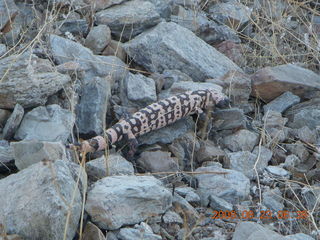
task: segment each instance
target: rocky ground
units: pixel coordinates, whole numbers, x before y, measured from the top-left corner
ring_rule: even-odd
[[[320,239],[320,77],[319,73],[320,1],[248,0],[211,1],[199,0],[55,0],[0,0],[0,239],[34,239],[131,240],[178,239],[207,240],[230,239],[237,240],[270,239],[303,240]],[[109,151],[84,156],[65,148],[66,144],[99,135],[123,116],[158,100],[185,91],[205,88],[220,88],[233,100],[230,108],[188,117],[162,129],[150,133],[139,138],[139,146],[134,162],[127,161],[122,153],[127,144],[120,144]]]

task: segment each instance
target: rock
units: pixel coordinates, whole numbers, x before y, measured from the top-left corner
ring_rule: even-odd
[[[120,4],[128,0],[84,0],[85,3],[90,4],[93,10],[97,11],[105,9],[110,7],[116,5]]]
[[[286,124],[288,120],[287,118],[283,118],[280,112],[277,112],[269,110],[265,114],[262,120],[263,120],[263,126],[265,130],[266,134],[266,137],[269,144],[278,144],[279,142],[283,142],[287,137],[288,133],[285,128],[285,124]]]
[[[92,81],[87,83],[83,85],[81,90],[79,102],[76,107],[76,120],[77,130],[81,135],[90,136],[90,137],[99,135],[103,134],[106,127],[105,124],[105,120],[107,112],[109,101],[110,96],[111,98],[111,85],[110,80],[106,77],[101,78],[96,76]]]
[[[242,129],[231,135],[227,136],[223,138],[223,144],[229,149],[234,152],[243,151],[252,151],[254,147],[258,144],[259,139],[259,135],[246,129]]]
[[[264,102],[269,102],[282,94],[287,91],[289,91],[298,96],[301,97],[307,92],[311,91],[320,90],[320,79],[319,75],[307,69],[291,64],[286,64],[273,67],[266,67],[257,71],[252,77],[252,94],[257,97],[261,98]],[[305,81],[301,81],[302,78]]]
[[[104,235],[100,229],[97,226],[90,222],[88,222],[85,227],[83,232],[82,239],[85,240],[106,240],[105,236]]]
[[[283,203],[283,199],[281,191],[280,192],[279,188],[274,188],[276,189],[270,189],[266,191],[264,191],[262,195],[263,199],[263,205],[264,205],[273,212],[278,213],[278,212],[283,210],[284,206]]]
[[[285,240],[285,237],[257,223],[243,221],[238,224],[235,230],[232,240]]]
[[[87,36],[84,45],[85,43],[85,46],[92,50],[94,54],[100,54],[105,47],[110,43],[111,39],[111,32],[110,28],[106,25],[99,25],[92,28]]]
[[[296,105],[288,109],[285,113],[285,117],[287,117],[289,121],[288,126],[292,128],[300,128],[306,126],[310,129],[312,130],[316,129],[319,124],[320,118],[320,98],[315,98],[310,100]]]
[[[7,140],[8,140],[12,139],[21,122],[24,115],[24,111],[23,107],[19,104],[17,103],[15,106],[13,111],[6,123],[3,129],[3,138]]]
[[[246,124],[247,120],[245,115],[244,114],[243,110],[242,110],[238,108],[230,108],[228,109],[219,109],[214,112],[212,120],[215,130],[229,130],[233,129],[246,128]]]
[[[13,0],[8,0],[10,1],[1,1],[0,4],[0,28],[1,30],[10,19],[11,18],[15,19],[19,14],[19,9]],[[10,30],[5,34],[2,33],[4,36],[1,38],[5,37],[4,41],[8,40],[7,44],[9,45],[13,45],[16,41],[20,33],[22,26],[13,22],[12,25],[12,29]]]
[[[2,129],[7,121],[11,114],[11,112],[7,110],[3,109],[0,109],[0,128]]]
[[[285,10],[290,6],[287,2],[282,0],[278,1],[259,0],[255,0],[257,1],[254,1],[254,7],[258,10],[262,11],[264,17],[265,17],[270,21],[275,21],[280,20],[284,15],[282,14],[285,14]]]
[[[174,139],[184,136],[185,134],[193,129],[194,125],[194,123],[191,117],[186,117],[174,123],[160,129],[152,131],[139,137],[138,139],[139,145],[141,145],[146,144],[151,145],[155,143],[163,143],[165,144],[170,143],[174,141]]]
[[[45,142],[34,140],[27,141],[15,142],[11,143],[15,160],[15,164],[19,170],[21,170],[33,164],[44,160],[47,161],[54,161],[57,159],[59,159],[67,161],[66,153],[65,148],[61,143],[57,142]]]
[[[120,240],[139,240],[143,239],[150,240],[160,240],[162,239],[160,235],[157,235],[153,234],[151,227],[146,224],[143,222],[139,225],[136,224],[134,228],[121,228],[118,234],[117,233],[117,238]]]
[[[314,238],[306,234],[302,233],[296,233],[298,234],[294,234],[285,236],[285,239],[288,240],[315,240]]]
[[[162,18],[168,19],[169,18],[171,14],[172,2],[174,0],[146,0],[152,3],[155,7],[156,10]]]
[[[240,172],[234,170],[224,169],[218,166],[211,166],[209,167],[201,167],[196,170],[197,173],[204,173],[202,174],[198,174],[195,176],[198,181],[199,185],[197,192],[201,199],[201,203],[203,206],[207,206],[209,202],[209,196],[214,195],[223,199],[233,204],[238,202],[239,200],[243,200],[247,199],[249,195],[250,181],[245,175]],[[214,172],[212,173],[205,173],[207,172]]]
[[[287,91],[267,104],[263,106],[264,111],[265,113],[268,111],[274,111],[282,113],[290,107],[300,102],[300,97],[295,95],[290,92]]]
[[[266,171],[272,175],[273,175],[274,178],[286,178],[288,179],[290,177],[291,173],[282,168],[277,166],[268,166],[267,168],[266,166]]]
[[[305,162],[309,157],[309,153],[305,146],[299,141],[295,142],[297,143],[289,144],[285,144],[284,147],[287,151],[287,154],[293,154],[297,156],[303,162]]]
[[[289,129],[289,134],[292,135],[293,138],[297,138],[298,139],[312,144],[316,142],[317,140],[317,135],[316,131],[312,131],[308,126],[303,126],[303,127],[296,129]]]
[[[168,210],[170,211],[168,211],[164,214],[162,218],[164,223],[168,224],[172,223],[176,223],[183,224],[183,221],[181,217],[175,212]]]
[[[122,45],[124,45],[119,41],[111,40],[106,48],[103,50],[102,55],[109,56],[115,56],[117,57],[124,62],[126,61],[126,52],[124,50]]]
[[[1,57],[7,52],[7,48],[5,44],[0,44],[0,57]]]
[[[107,9],[101,11],[96,14],[96,22],[98,25],[105,24],[109,26],[113,35],[118,39],[122,40],[127,41],[148,29],[154,26],[160,22],[161,18],[159,14],[156,10],[154,5],[148,1],[136,0],[127,1],[119,5],[113,6]]]
[[[208,9],[211,19],[213,19],[217,21],[225,24],[229,26],[234,29],[238,29],[245,24],[250,21],[251,17],[251,10],[246,6],[236,1],[231,1],[227,2],[211,3]]]
[[[118,154],[112,154],[108,155],[108,161],[106,162],[105,154],[99,158],[90,161],[86,163],[86,171],[90,180],[95,181],[99,179],[103,178],[107,176],[124,175],[133,175],[134,173],[134,169],[132,163],[127,161],[127,160],[120,155]]]
[[[280,166],[288,170],[292,170],[295,166],[298,166],[301,162],[301,161],[296,155],[292,154],[288,155],[285,159],[285,162],[280,164]]]
[[[71,33],[73,35],[77,35],[82,37],[82,36],[86,35],[88,30],[89,26],[86,20],[87,19],[63,19],[65,20],[55,22],[56,28],[65,35],[67,35]]]
[[[61,141],[64,143],[66,142],[70,134],[71,134],[74,123],[74,115],[70,111],[63,109],[57,105],[49,105],[45,107],[41,106],[36,108],[26,114],[23,119],[18,130],[15,135],[15,139],[20,140],[29,140],[52,141]]]
[[[70,40],[51,34],[49,37],[49,41],[52,54],[57,63],[61,64],[72,61],[79,64],[81,69],[87,72],[87,81],[91,81],[92,78],[97,76],[102,77],[108,76],[114,81],[118,81],[124,78],[128,72],[125,64],[121,60],[116,57],[110,56],[95,56],[90,49],[84,47],[80,44]]]
[[[145,106],[157,101],[156,89],[154,80],[150,78],[146,77],[141,74],[133,74],[129,73],[127,77],[124,81],[124,86],[123,88],[124,92],[122,98],[122,102],[126,104],[127,103],[134,106],[145,107]]]
[[[206,161],[218,161],[223,159],[225,155],[225,153],[221,148],[217,146],[211,141],[207,141],[203,143],[200,148],[196,155],[196,159],[198,163],[202,163]]]
[[[176,158],[172,158],[170,153],[169,152],[159,151],[145,151],[144,153],[143,151],[137,161],[138,163],[145,172],[154,172],[152,173],[161,172],[174,172],[179,170],[179,166]]]
[[[164,77],[163,89],[166,90],[172,87],[175,82],[179,82],[182,81],[186,82],[187,81],[192,82],[192,78],[190,77],[186,74],[178,70],[164,70],[162,74],[163,79]],[[153,78],[155,81],[157,80]],[[153,75],[149,76],[152,77],[152,76]],[[161,90],[161,89],[162,88],[158,89]]]
[[[179,195],[185,198],[185,200],[189,202],[190,203],[198,203],[200,202],[200,198],[198,194],[197,194],[193,188],[189,187],[178,187],[174,189]]]
[[[10,173],[10,168],[12,167],[14,158],[13,152],[11,147],[10,146],[9,142],[8,142],[5,140],[0,140],[0,172],[5,172],[6,174],[9,170]]]
[[[218,197],[214,195],[210,195],[209,198],[210,203],[210,207],[214,210],[219,211],[232,211],[233,209],[233,205],[229,203],[223,199]]]
[[[173,208],[175,211],[176,212],[182,213],[185,217],[186,220],[188,224],[192,225],[199,221],[200,216],[198,212],[189,204],[187,200],[180,196],[176,194],[173,197],[173,202],[172,200]]]
[[[237,70],[241,71],[239,67],[218,51],[198,38],[190,31],[174,23],[170,23],[162,22],[152,29],[141,34],[124,45],[124,48],[128,55],[133,58],[135,62],[141,65],[151,72],[161,72],[165,69],[177,69],[189,75],[196,81],[203,81],[207,78],[213,78],[223,76],[228,70]]]
[[[182,6],[177,5],[173,7],[171,18],[170,17],[171,21],[180,25],[188,29],[196,34],[196,35],[209,44],[214,44],[226,40],[230,40],[236,42],[241,42],[235,31],[229,27],[225,25],[220,25],[215,22],[210,20],[203,11],[199,9],[196,13],[193,8],[186,8]]]
[[[67,162],[62,160],[58,160],[52,163],[45,161],[35,164],[17,173],[0,180],[0,204],[7,207],[2,208],[0,219],[1,224],[5,226],[8,234],[17,233],[24,239],[53,239],[60,240],[64,238],[64,232],[66,221],[68,221],[68,227],[66,230],[66,239],[72,240],[75,236],[80,218],[82,203],[81,195],[76,176],[72,174]],[[81,170],[82,179],[86,179],[85,171]],[[79,165],[75,166],[79,173]]]
[[[259,161],[260,161],[265,164],[268,164],[270,160],[271,160],[273,155],[273,151],[272,151],[269,149],[263,146],[258,146],[260,145],[256,146],[252,152],[254,154],[258,157],[259,155],[260,159]]]
[[[150,176],[113,176],[111,177],[106,177],[93,184],[92,188],[87,195],[87,200],[85,208],[88,213],[96,224],[101,228],[109,230],[114,230],[119,228],[122,226],[135,224],[143,221],[153,214],[159,214],[163,213],[171,206],[172,198],[170,191],[163,187],[160,181]]]
[[[258,155],[251,153],[248,151],[244,151],[240,152],[227,153],[227,158],[230,168],[230,169],[237,170],[241,172],[250,179],[252,180],[256,178],[257,176],[258,178],[257,173],[260,173],[266,168],[271,157],[269,159],[261,157],[261,154],[259,158]],[[253,167],[256,165],[256,168]]]
[[[249,53],[246,52],[251,50],[247,46],[243,44],[237,43],[231,40],[226,40],[214,46],[217,50],[225,55],[229,58],[235,63],[242,68],[246,68],[247,66],[247,61],[245,55]],[[248,91],[248,89],[246,90],[242,89],[242,91]],[[251,86],[249,88],[251,91]],[[237,71],[232,71],[235,72]],[[250,82],[251,84],[251,79]]]
[[[11,55],[0,60],[0,75],[2,80],[0,83],[0,108],[7,108],[12,109],[17,103],[21,104],[24,108],[29,107],[34,107],[40,105],[44,105],[47,100],[47,97],[59,91],[66,84],[71,81],[70,77],[56,72],[48,59],[41,59],[37,57],[29,52],[26,52],[20,55]]]
[[[305,186],[301,189],[302,203],[305,206],[306,210],[311,211],[317,207],[318,205],[318,199],[320,192],[320,187],[318,182],[317,184],[306,186]]]

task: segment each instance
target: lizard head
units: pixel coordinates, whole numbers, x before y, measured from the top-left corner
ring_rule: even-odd
[[[216,107],[220,108],[224,108],[229,107],[230,101],[228,97],[220,91],[218,91],[214,89],[210,89],[209,91],[210,95],[210,99],[212,100]]]

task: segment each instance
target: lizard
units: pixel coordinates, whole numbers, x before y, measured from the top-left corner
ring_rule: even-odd
[[[123,139],[127,140],[129,147],[128,154],[131,158],[134,154],[138,145],[138,142],[136,138],[153,130],[159,129],[173,123],[186,116],[194,114],[201,114],[204,109],[208,109],[209,107],[214,105],[221,108],[229,105],[229,98],[221,92],[214,89],[202,89],[204,90],[189,91],[173,96],[167,98],[151,104],[141,109],[130,116],[121,119],[114,125],[106,130],[105,133],[106,139],[102,136],[96,136],[88,140],[83,141],[81,144],[69,144],[68,148],[76,147],[80,151],[85,153],[100,151],[105,149],[109,146],[115,144]]]

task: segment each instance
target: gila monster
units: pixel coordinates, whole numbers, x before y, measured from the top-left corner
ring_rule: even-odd
[[[132,157],[134,154],[138,144],[136,137],[140,136],[149,132],[163,127],[175,122],[180,119],[188,115],[195,114],[195,113],[199,114],[203,112],[202,109],[206,109],[211,106],[215,105],[218,107],[225,107],[229,105],[229,99],[222,92],[212,89],[206,89],[202,90],[190,91],[164,99],[149,105],[139,110],[129,117],[120,119],[117,123],[108,129],[107,129],[105,134],[107,139],[101,136],[97,136],[88,140],[82,142],[79,150],[83,152],[93,152],[103,150],[107,148],[108,144],[111,145],[123,139],[127,140],[129,145],[129,150],[128,155]],[[68,146],[71,147],[75,145],[71,144]]]

